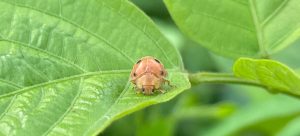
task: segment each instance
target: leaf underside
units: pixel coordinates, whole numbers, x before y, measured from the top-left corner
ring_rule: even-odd
[[[103,130],[113,121],[125,115],[149,105],[167,101],[189,87],[187,76],[182,72],[182,64],[181,59],[177,52],[162,35],[150,20],[140,11],[128,1],[118,0],[111,1],[107,0],[45,0],[41,1],[35,0],[0,0],[0,7],[0,125],[0,135],[95,135]],[[129,73],[135,61],[142,57],[149,55],[154,56],[163,62],[170,74],[168,78],[175,87],[167,89],[167,94],[156,94],[152,96],[137,95],[129,81]]]
[[[300,4],[298,0],[217,0],[164,0],[172,17],[181,30],[192,39],[211,50],[219,54],[231,57],[239,57],[243,56],[254,57],[267,57],[272,54],[295,42],[295,41],[299,39],[300,33],[300,24],[299,26],[300,18]]]

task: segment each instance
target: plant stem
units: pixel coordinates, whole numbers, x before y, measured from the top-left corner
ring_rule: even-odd
[[[202,72],[198,72],[200,73],[191,74],[189,75],[189,79],[192,84],[212,83],[225,83],[240,84],[255,85],[253,86],[265,87],[265,86],[257,82],[245,79],[240,78],[228,73],[216,73]]]
[[[291,93],[292,92],[282,91],[275,91],[270,88],[269,88],[266,86],[257,82],[237,77],[232,74],[226,73],[218,73],[202,72],[198,72],[200,73],[189,74],[189,79],[191,83],[191,84],[195,85],[205,83],[225,83],[240,84],[251,85],[261,87],[265,89],[269,92],[274,94],[281,93],[286,94],[290,96],[292,96],[296,98],[299,98],[299,95]]]

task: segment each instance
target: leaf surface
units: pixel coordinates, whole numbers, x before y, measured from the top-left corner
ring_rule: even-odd
[[[287,123],[291,121],[294,118],[300,115],[300,111],[299,100],[291,97],[280,95],[271,97],[267,98],[266,97],[265,101],[256,102],[252,104],[243,106],[242,108],[233,114],[229,117],[225,119],[215,127],[206,133],[205,136],[213,136],[220,135],[225,136],[238,135],[249,134],[253,134],[255,129],[255,134],[262,135],[275,135],[283,133],[288,134],[287,132],[281,132],[281,129],[285,127]],[[279,106],[282,109],[278,109]],[[290,131],[287,128],[286,131]],[[259,91],[257,90],[251,90],[254,91]],[[292,134],[294,133],[289,133]]]
[[[0,0],[0,7],[0,125],[0,135],[95,135],[103,130],[113,121],[146,106],[166,101],[174,97],[190,86],[186,74],[182,72],[182,61],[177,51],[163,36],[155,26],[153,22],[128,1],[120,0],[92,0],[88,1],[82,0],[46,0],[42,1],[34,0]],[[156,94],[152,96],[136,95],[129,80],[129,74],[133,64],[140,58],[147,55],[151,55],[161,60],[170,73],[168,78],[175,87],[167,89],[167,94]]]
[[[300,96],[300,80],[299,75],[298,75],[292,70],[288,67],[276,61],[270,60],[265,60],[263,59],[259,60],[247,58],[241,58],[235,62],[233,70],[235,75],[239,77],[247,79],[252,80],[263,85],[268,89],[273,92],[278,93],[286,93]]]
[[[295,42],[295,41],[299,39],[300,33],[300,24],[299,26],[300,18],[300,4],[298,0],[217,0],[164,0],[172,17],[181,30],[192,39],[211,50],[219,54],[231,57],[238,57],[242,56],[255,57],[267,57],[272,54]]]

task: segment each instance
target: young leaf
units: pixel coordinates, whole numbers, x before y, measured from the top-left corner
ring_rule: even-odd
[[[166,101],[172,98],[190,86],[186,74],[182,72],[182,64],[181,59],[176,50],[163,36],[154,25],[151,20],[128,1],[120,0],[103,0],[99,1],[93,0],[25,0],[18,0],[14,1],[6,0],[0,0],[0,120],[0,135],[95,135],[100,132],[113,121],[146,106]],[[129,74],[133,64],[140,58],[147,55],[154,56],[161,60],[169,72],[169,79],[175,87],[168,89],[166,94],[156,94],[152,96],[136,95],[129,80]]]
[[[216,0],[164,0],[171,15],[180,29],[192,39],[211,50],[219,54],[234,57],[246,56],[257,57],[267,57],[271,54],[276,52],[289,45],[298,39],[300,35],[300,26],[298,25],[300,20],[300,4],[298,0],[222,0],[224,1]]]
[[[300,95],[300,79],[298,75],[292,70],[283,64],[280,63],[276,61],[270,60],[258,60],[246,58],[241,58],[235,62],[233,69],[235,75],[242,78],[255,81],[256,82],[265,86],[270,90],[276,92],[286,93],[296,95]]]

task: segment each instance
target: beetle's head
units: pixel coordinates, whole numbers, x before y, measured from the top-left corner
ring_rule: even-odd
[[[154,88],[154,86],[152,85],[144,85],[142,88],[142,90],[145,95],[149,95],[153,94]]]

